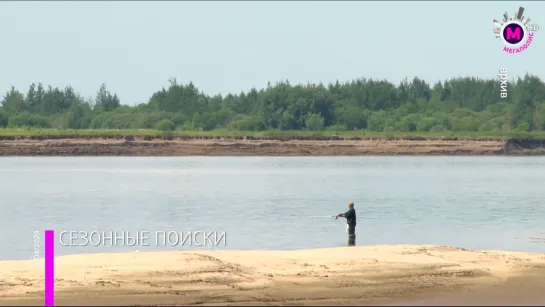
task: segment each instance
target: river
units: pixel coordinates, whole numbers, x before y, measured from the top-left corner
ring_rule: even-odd
[[[0,260],[33,259],[33,230],[40,233],[40,249],[43,254],[43,230],[54,229],[56,237],[56,255],[86,253],[161,250],[207,249],[263,249],[286,250],[346,246],[345,220],[326,217],[346,211],[347,203],[354,201],[358,216],[357,245],[398,244],[435,244],[480,249],[545,252],[545,242],[530,237],[545,237],[545,158],[541,157],[175,157],[6,157],[0,159],[0,236],[3,246],[0,250]],[[123,238],[114,243],[105,238],[112,232],[121,237],[139,235],[145,237],[134,244]],[[85,243],[84,237],[94,232],[94,241]],[[163,239],[163,233],[175,233],[170,240]],[[216,236],[214,240],[204,241],[205,234]]]

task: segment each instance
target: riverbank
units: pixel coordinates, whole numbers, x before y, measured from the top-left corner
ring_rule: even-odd
[[[402,245],[398,246],[370,246],[292,251],[238,251],[138,252],[119,254],[95,254],[56,257],[56,305],[212,305],[320,305],[423,304],[441,301],[442,297],[462,298],[470,293],[483,304],[494,305],[510,304],[509,299],[519,299],[527,305],[540,305],[545,299],[545,255],[539,254],[493,251],[477,251],[451,247]],[[38,305],[43,303],[43,260],[0,261],[0,305]]]
[[[422,133],[410,132],[382,133],[359,130],[338,132],[326,131],[257,131],[251,132],[224,130],[202,131],[115,130],[69,130],[47,129],[0,129],[0,156],[327,156],[404,155],[545,155],[545,132],[506,133],[502,134],[470,133]]]
[[[121,137],[90,136],[86,137],[49,136],[17,137],[1,136],[0,141],[0,156],[354,156],[377,155],[463,155],[467,156],[498,155],[545,155],[545,140],[510,139],[512,140],[494,139],[423,138],[400,138],[396,139],[376,138],[326,138],[322,139],[304,138],[285,140],[270,138],[236,138],[140,137],[129,136]]]

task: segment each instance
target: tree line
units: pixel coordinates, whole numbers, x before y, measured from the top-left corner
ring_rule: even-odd
[[[25,93],[13,87],[4,94],[0,101],[0,128],[17,128],[22,127],[72,129],[133,129],[186,130],[201,131],[220,129],[247,131],[282,130],[328,130],[332,131],[363,130],[382,132],[442,132],[446,131],[463,132],[485,132],[538,131],[545,130],[545,84],[536,76],[527,75],[507,84],[507,88],[502,89],[499,79],[484,80],[472,77],[455,78],[442,82],[431,84],[419,78],[394,84],[385,80],[359,79],[343,83],[291,85],[289,81],[279,82],[262,89],[253,88],[246,92],[223,95],[208,95],[199,90],[193,83],[181,84],[172,78],[168,87],[164,87],[152,94],[147,103],[131,106],[121,103],[120,98],[103,84],[93,99],[85,99],[71,87],[61,88],[45,87],[41,84],[32,84]],[[508,94],[502,98],[502,91]]]

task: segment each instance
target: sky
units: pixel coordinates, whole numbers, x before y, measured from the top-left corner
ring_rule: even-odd
[[[0,6],[0,91],[6,91],[13,86],[25,93],[32,82],[61,88],[70,85],[84,97],[94,97],[102,82],[111,91],[117,93],[122,103],[131,105],[147,102],[154,92],[168,86],[170,78],[176,78],[180,84],[192,82],[208,95],[236,93],[254,88],[259,89],[286,79],[292,83],[348,81],[359,78],[386,79],[395,83],[416,77],[433,82],[461,76],[496,78],[500,68],[505,68],[509,79],[529,73],[545,78],[545,2],[476,1],[458,2],[339,2],[294,2],[161,2],[157,1],[127,2],[104,1],[100,2],[2,2]],[[512,16],[521,5],[526,8],[524,15],[543,28],[535,34],[531,47],[518,55],[502,52],[503,44],[492,32],[494,19],[500,19],[506,10]]]

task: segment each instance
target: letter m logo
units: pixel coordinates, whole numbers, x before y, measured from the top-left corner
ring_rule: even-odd
[[[506,32],[506,38],[507,40],[511,40],[511,39],[515,38],[518,40],[522,39],[521,38],[521,34],[520,29],[518,26],[514,32],[511,27],[507,27]]]

